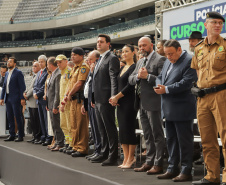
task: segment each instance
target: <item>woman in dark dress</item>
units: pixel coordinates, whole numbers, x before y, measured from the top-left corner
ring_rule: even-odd
[[[124,157],[123,164],[117,167],[124,168],[131,168],[133,164],[134,164],[136,160],[134,157],[135,150],[136,146],[136,137],[135,130],[137,111],[136,112],[134,108],[135,92],[135,86],[131,86],[128,81],[130,74],[134,71],[135,67],[136,57],[134,53],[134,47],[131,45],[125,45],[122,50],[122,55],[123,59],[126,63],[126,65],[122,67],[118,76],[118,89],[119,93],[109,99],[109,103],[110,103],[114,106],[118,105],[117,108],[117,116],[119,127],[119,136],[120,142],[122,145]]]

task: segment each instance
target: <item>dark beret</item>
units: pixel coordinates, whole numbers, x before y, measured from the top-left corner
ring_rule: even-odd
[[[206,13],[206,19],[221,19],[224,23],[225,21],[224,17],[220,14],[221,13],[216,12],[210,12]]]
[[[188,39],[204,39],[202,37],[202,33],[199,31],[193,31],[189,37]]]
[[[79,55],[85,55],[85,53],[83,49],[79,47],[74,47],[71,52],[72,52]]]

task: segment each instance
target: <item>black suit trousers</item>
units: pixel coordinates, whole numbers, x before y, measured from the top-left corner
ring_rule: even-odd
[[[117,129],[115,123],[115,108],[110,105],[109,103],[103,104],[99,103],[95,103],[95,110],[98,126],[100,132],[101,138],[101,146],[102,144],[101,151],[101,155],[111,160],[117,160],[118,154],[118,134]]]
[[[191,175],[193,156],[193,120],[187,121],[170,121],[166,120],[166,125],[165,123],[166,131],[167,145],[169,156],[168,162],[169,164],[167,170],[167,171],[171,173],[175,173],[179,171],[178,166],[180,162],[181,164],[181,170],[180,170],[182,174]]]
[[[31,108],[29,107],[30,118],[31,124],[32,134],[35,139],[40,139],[41,136],[41,134],[42,136],[40,123],[39,116],[38,108]]]

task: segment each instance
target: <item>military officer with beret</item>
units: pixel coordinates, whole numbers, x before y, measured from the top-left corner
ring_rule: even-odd
[[[88,137],[89,139],[88,130],[88,119],[87,115],[82,115],[81,110],[83,98],[84,92],[83,94],[84,84],[87,78],[89,71],[89,69],[84,62],[84,57],[85,53],[83,49],[79,47],[74,47],[72,50],[71,55],[71,59],[75,65],[71,72],[67,91],[65,100],[63,104],[67,104],[68,101],[71,101],[70,110],[71,133],[72,137],[72,143],[73,147],[72,150],[67,150],[67,154],[71,155],[74,157],[80,157],[84,156],[88,154]]]
[[[197,85],[200,90],[199,96],[197,100],[197,116],[200,133],[202,142],[203,152],[204,161],[206,165],[207,173],[205,177],[199,181],[191,182],[195,185],[201,185],[206,184],[211,185],[220,184],[220,160],[219,146],[217,138],[219,133],[222,142],[224,159],[226,160],[226,152],[225,148],[226,142],[226,113],[225,115],[226,100],[226,39],[222,38],[220,35],[225,20],[222,15],[216,12],[208,12],[206,15],[206,21],[204,24],[207,31],[207,37],[196,46],[195,50],[195,54],[192,61],[191,68],[197,69],[198,78]],[[222,185],[226,185],[226,170],[224,168],[222,178]]]

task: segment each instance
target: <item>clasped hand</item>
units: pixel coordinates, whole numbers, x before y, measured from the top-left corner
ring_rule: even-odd
[[[117,96],[113,96],[109,99],[109,103],[113,106],[119,106],[118,101],[119,100],[115,97]]]

